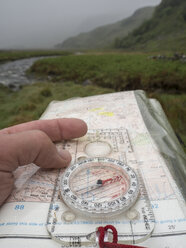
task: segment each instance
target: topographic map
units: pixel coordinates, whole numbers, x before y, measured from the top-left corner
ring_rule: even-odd
[[[130,91],[83,98],[78,98],[60,102],[55,101],[50,104],[40,119],[67,118],[73,117],[82,119],[88,124],[88,134],[81,138],[56,144],[57,149],[68,149],[72,156],[72,164],[90,157],[99,155],[99,149],[96,150],[96,145],[100,145],[100,141],[108,146],[106,149],[110,149],[107,156],[122,161],[135,169],[140,169],[143,180],[154,215],[155,221],[155,226],[150,237],[140,245],[148,247],[172,248],[176,246],[181,247],[185,247],[186,238],[186,231],[185,202],[177,184],[167,165],[169,161],[168,156],[163,155],[148,129],[143,118],[139,103],[136,99],[137,94],[142,95],[150,105],[150,102],[142,92],[136,92]],[[40,246],[46,246],[46,248],[61,247],[61,245],[52,240],[46,228],[47,218],[51,200],[58,180],[59,170],[43,170],[33,164],[20,167],[13,173],[16,179],[15,188],[8,200],[0,209],[0,247],[25,247],[25,242],[27,242],[27,247]],[[70,231],[73,227],[73,232],[81,230],[87,230],[96,223],[81,221],[76,221],[65,227],[64,233],[70,235]],[[124,227],[122,221],[117,220],[115,223],[119,231]],[[58,226],[63,225],[63,221],[59,220]],[[60,207],[60,196],[56,202]],[[68,246],[77,246],[72,243]],[[158,106],[158,112],[162,111]]]

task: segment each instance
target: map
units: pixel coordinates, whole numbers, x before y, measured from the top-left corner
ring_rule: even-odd
[[[73,117],[82,119],[88,124],[88,133],[82,138],[66,141],[56,144],[57,149],[68,149],[72,156],[72,164],[82,160],[91,156],[97,156],[98,150],[96,146],[100,142],[107,144],[108,153],[107,156],[124,162],[135,169],[139,169],[145,186],[151,207],[155,217],[155,227],[150,237],[145,241],[139,244],[148,247],[153,247],[172,248],[176,246],[180,247],[184,247],[186,239],[186,231],[185,202],[180,190],[167,166],[168,159],[163,156],[147,127],[144,121],[136,96],[138,92],[130,91],[89,97],[72,99],[66,101],[60,102],[55,101],[50,104],[40,119],[67,118]],[[58,177],[63,172],[58,170],[43,170],[33,164],[19,167],[14,174],[16,179],[15,188],[8,200],[0,209],[0,243],[1,247],[25,247],[23,240],[26,242],[29,240],[27,247],[44,245],[48,248],[53,247],[60,247],[62,246],[53,240],[47,231],[46,226],[51,201],[56,188]],[[72,236],[81,229],[83,233],[92,230],[92,226],[99,226],[106,223],[87,221],[78,219],[72,223],[65,226],[64,234]],[[116,220],[112,222],[117,228],[120,234],[123,226],[122,221]],[[68,246],[81,246],[81,240],[71,239]],[[59,215],[57,224],[59,228],[64,224]],[[57,191],[57,198],[55,203],[61,206],[61,200]],[[145,95],[142,96],[148,101]],[[56,214],[56,209],[52,212]]]

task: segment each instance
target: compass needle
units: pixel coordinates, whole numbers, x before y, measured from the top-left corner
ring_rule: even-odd
[[[74,189],[77,193],[84,190],[88,190],[90,188],[90,190],[89,191],[86,191],[88,192],[93,190],[101,186],[101,185],[95,184],[95,185],[92,185],[87,187],[84,187],[79,189]],[[85,193],[86,193],[86,192]]]

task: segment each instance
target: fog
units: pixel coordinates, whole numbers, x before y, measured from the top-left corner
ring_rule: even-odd
[[[88,31],[98,26],[114,22],[120,20],[129,16],[137,9],[144,6],[149,6],[158,5],[162,0],[0,0],[0,49],[6,49],[15,48],[19,49],[38,48],[51,48],[60,43],[69,37],[79,33]]]

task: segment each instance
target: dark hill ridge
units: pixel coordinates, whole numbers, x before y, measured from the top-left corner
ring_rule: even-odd
[[[72,37],[66,40],[61,44],[57,46],[58,48],[67,49],[93,49],[100,48],[109,47],[114,44],[114,40],[116,43],[118,37],[123,37],[127,36],[129,32],[130,32],[139,26],[146,20],[150,19],[152,17],[155,7],[146,7],[138,10],[130,17],[117,22],[113,24],[106,25],[101,27],[99,27],[89,32],[79,34],[78,36]]]
[[[186,0],[162,0],[159,6],[156,7],[153,17],[134,30],[131,34],[126,37],[121,38],[117,40],[117,44],[116,42],[114,47],[127,49],[132,50],[139,50],[156,51],[163,50],[182,51],[186,51]]]

